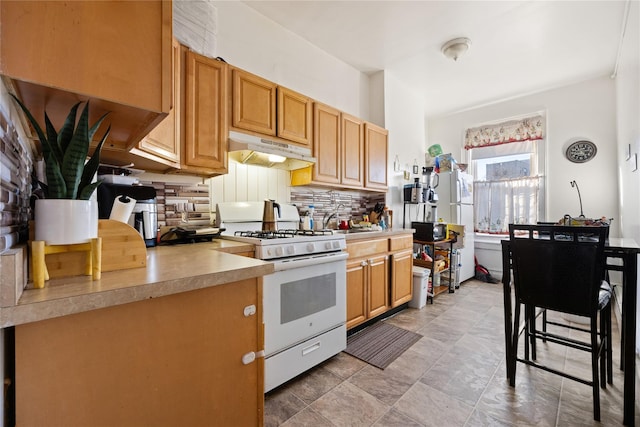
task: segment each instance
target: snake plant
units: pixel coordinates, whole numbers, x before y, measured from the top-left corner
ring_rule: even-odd
[[[44,159],[47,184],[44,188],[45,198],[52,199],[71,199],[88,200],[100,183],[92,181],[99,165],[101,149],[111,129],[110,125],[96,147],[89,161],[86,161],[91,140],[108,113],[104,114],[93,126],[89,127],[88,119],[89,113],[89,102],[87,101],[76,125],[76,115],[81,101],[73,106],[60,130],[56,131],[45,111],[45,118],[46,134],[26,107],[17,97],[12,94],[34,128],[39,138]]]

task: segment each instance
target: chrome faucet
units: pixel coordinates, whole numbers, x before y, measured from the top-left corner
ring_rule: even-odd
[[[336,217],[338,214],[340,207],[345,208],[344,204],[340,203],[336,208],[334,212],[330,214],[327,211],[323,216],[322,230],[327,229],[327,227],[332,218]],[[329,215],[327,219],[327,217],[328,213]]]

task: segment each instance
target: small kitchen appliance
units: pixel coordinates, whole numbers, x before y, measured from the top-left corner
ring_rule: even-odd
[[[155,188],[150,186],[113,184],[109,183],[103,183],[97,187],[99,219],[109,219],[116,199],[122,196],[126,196],[137,201],[127,222],[138,231],[144,240],[147,247],[151,247],[156,245],[158,225],[157,224],[157,215],[156,192]]]
[[[439,174],[434,172],[434,167],[422,167],[422,176],[423,182],[422,186],[423,194],[423,201],[430,205],[429,219],[433,222],[438,221],[437,212],[438,195],[435,190],[439,184]]]
[[[277,220],[281,215],[280,205],[271,199],[266,199],[264,202],[262,224],[262,231],[273,231],[277,230]],[[275,213],[277,209],[277,218]]]
[[[273,262],[275,272],[263,277],[263,301],[265,376],[265,393],[338,353],[346,348],[346,261],[347,257],[345,236],[331,231],[298,230],[300,219],[297,207],[281,203],[278,230],[262,230],[263,209],[267,204],[257,201],[219,203],[216,207],[216,225],[225,229],[222,238],[254,244],[256,258]]]
[[[444,240],[447,238],[447,228],[445,223],[421,222],[411,222],[411,228],[415,229],[414,239],[421,241],[432,242]]]

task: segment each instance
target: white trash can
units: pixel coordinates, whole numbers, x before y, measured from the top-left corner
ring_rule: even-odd
[[[426,305],[427,296],[428,290],[428,285],[430,273],[430,269],[417,266],[413,266],[413,296],[411,300],[408,304],[409,307],[420,309]]]

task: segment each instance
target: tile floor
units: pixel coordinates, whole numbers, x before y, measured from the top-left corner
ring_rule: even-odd
[[[591,387],[518,363],[516,388],[509,387],[505,374],[504,338],[501,284],[489,284],[473,280],[465,282],[455,294],[442,294],[421,310],[407,309],[384,321],[423,334],[422,338],[384,370],[378,369],[343,352],[265,395],[265,426],[396,426],[400,427],[425,426],[615,426],[622,425],[622,376],[619,368],[619,334],[614,319],[614,384],[601,391],[601,424],[593,421]],[[539,361],[551,360],[554,365],[590,379],[590,354],[552,344],[539,343]],[[639,409],[636,403],[636,425],[640,425]]]

